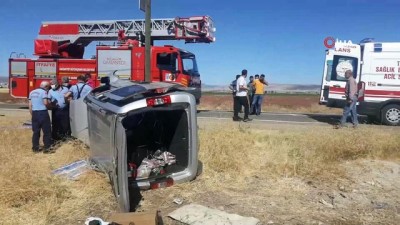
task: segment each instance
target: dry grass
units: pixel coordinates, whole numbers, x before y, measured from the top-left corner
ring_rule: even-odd
[[[220,127],[216,127],[205,132],[200,131],[201,147],[200,158],[204,162],[208,172],[235,177],[266,176],[270,178],[289,177],[299,177],[306,178],[315,177],[328,180],[335,174],[342,176],[339,164],[345,161],[370,158],[368,159],[400,160],[400,138],[397,134],[398,129],[391,130],[380,127],[363,127],[357,130],[351,128],[339,130],[335,130],[330,127],[313,127],[309,129],[300,128],[296,129],[291,128],[284,130],[280,128],[274,128],[266,130],[254,130],[244,125],[227,125]]]
[[[357,196],[345,203],[343,207],[334,211],[324,210],[319,200],[325,196],[329,200],[328,195],[337,195],[336,199],[342,198],[338,193],[338,187],[343,185],[350,189],[358,186],[350,187],[355,183],[363,182],[353,180],[348,173],[350,167],[358,168],[357,164],[366,159],[379,159],[393,161],[398,163],[400,158],[400,138],[395,135],[400,131],[396,129],[377,127],[363,127],[355,131],[351,129],[334,130],[330,127],[282,126],[272,125],[266,126],[261,130],[252,125],[246,124],[230,124],[203,122],[200,126],[200,159],[203,163],[204,167],[203,173],[196,181],[163,189],[146,192],[140,210],[145,211],[159,209],[167,213],[179,207],[172,203],[173,199],[177,197],[183,199],[186,205],[193,202],[232,213],[259,218],[265,224],[271,220],[280,224],[317,224],[321,221],[325,224],[368,224],[385,221],[384,224],[396,222],[396,209],[382,212],[371,211],[371,199],[377,199],[388,202],[400,193],[395,191],[387,199],[378,193],[384,189],[374,190],[375,195],[370,195],[366,191],[361,194],[362,199],[367,198],[366,202],[357,202]],[[374,179],[372,175],[365,174],[368,179]],[[358,211],[351,210],[357,205]],[[389,184],[389,189],[392,190],[393,185]],[[168,224],[177,224],[170,220]],[[358,171],[356,176],[363,175]],[[347,168],[343,164],[350,163]],[[351,194],[345,193],[346,197]]]
[[[399,129],[377,126],[362,127],[355,131],[351,129],[334,130],[327,126],[313,127],[298,126],[292,127],[269,125],[261,129],[251,124],[235,123],[208,123],[200,122],[200,159],[204,165],[203,173],[196,181],[163,189],[144,192],[144,199],[139,210],[146,211],[161,208],[165,214],[173,208],[172,199],[180,196],[186,203],[195,201],[208,206],[217,207],[224,202],[238,206],[226,209],[231,212],[258,217],[265,222],[270,218],[263,207],[251,208],[257,201],[263,204],[273,198],[282,200],[282,205],[288,197],[299,201],[307,201],[304,196],[307,185],[295,180],[311,180],[328,184],[333,183],[339,179],[345,179],[347,175],[341,164],[345,162],[352,162],[361,159],[380,159],[398,162],[400,158],[400,138],[398,134]],[[94,172],[85,173],[78,181],[70,181],[50,175],[53,169],[88,156],[87,149],[79,143],[71,141],[61,146],[54,155],[32,154],[30,147],[31,130],[26,129],[14,129],[8,128],[0,130],[0,157],[2,161],[0,168],[0,224],[75,224],[80,223],[89,216],[99,216],[106,219],[117,207],[108,180],[104,175]],[[14,126],[28,119],[25,113],[24,116],[3,120],[3,125]],[[286,208],[281,214],[282,219],[287,213]],[[308,218],[308,212],[304,212],[304,218]],[[273,184],[277,186],[266,186]]]
[[[69,181],[63,178],[52,176],[51,171],[59,167],[77,160],[86,158],[88,153],[87,149],[81,144],[75,141],[71,141],[62,145],[55,154],[46,155],[41,153],[37,154],[32,153],[31,148],[31,131],[27,129],[12,128],[12,126],[19,126],[21,121],[25,121],[25,117],[17,117],[9,121],[7,128],[0,131],[0,157],[3,161],[0,165],[0,190],[0,224],[61,224],[77,224],[78,220],[82,220],[92,215],[107,215],[115,209],[115,202],[107,179],[104,175],[92,171],[83,175],[78,181]]]

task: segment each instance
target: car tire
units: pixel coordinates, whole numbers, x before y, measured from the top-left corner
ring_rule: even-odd
[[[396,126],[400,125],[400,105],[395,104],[391,104],[386,106],[382,109],[382,121],[385,125]]]

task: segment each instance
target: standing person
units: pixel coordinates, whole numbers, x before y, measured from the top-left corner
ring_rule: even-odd
[[[63,76],[62,79],[62,86],[63,86],[69,89],[71,86],[69,79],[67,76]]]
[[[65,95],[65,98],[70,99],[72,95],[72,99],[75,100],[85,97],[92,89],[89,85],[86,84],[85,81],[86,80],[84,75],[79,75],[77,78],[77,84],[72,86],[69,90]]]
[[[235,106],[237,102],[236,99],[236,83],[238,79],[241,75],[236,75],[236,79],[232,81],[230,85],[228,86],[231,91],[232,91],[233,99],[233,111],[234,111],[236,106]]]
[[[54,141],[58,141],[64,139],[70,135],[69,128],[70,130],[69,121],[69,109],[64,96],[69,91],[67,87],[61,86],[57,80],[58,79],[54,79],[50,82],[51,86],[51,90],[49,90],[48,97],[51,103],[52,115],[52,137]]]
[[[345,73],[345,77],[347,80],[345,88],[346,104],[343,110],[343,114],[341,119],[340,124],[337,128],[339,128],[345,126],[348,117],[351,112],[353,127],[357,129],[358,123],[358,118],[356,108],[356,104],[358,100],[357,85],[357,83],[354,78],[351,70],[347,70]]]
[[[93,89],[95,88],[95,84],[92,78],[91,79],[91,75],[90,73],[86,73],[85,76],[85,83],[91,87]]]
[[[250,115],[255,115],[256,113],[255,108],[253,104],[253,102],[255,94],[256,89],[255,86],[256,81],[260,80],[259,79],[259,75],[257,73],[254,77],[254,79],[251,85],[253,91],[253,95],[251,100],[250,98]]]
[[[255,89],[253,84],[254,80],[254,78],[255,77],[251,76],[249,78],[249,83],[247,85],[248,91],[249,105],[251,105],[255,93]],[[249,111],[251,115],[252,112],[252,109],[250,107]],[[257,74],[254,76],[258,76]]]
[[[41,81],[40,87],[30,92],[29,97],[29,109],[32,119],[32,129],[33,133],[32,138],[32,149],[35,153],[40,151],[39,147],[40,135],[41,130],[43,133],[44,153],[47,153],[51,151],[52,140],[51,139],[51,129],[50,118],[48,113],[48,109],[49,105],[47,93],[49,89],[49,82],[45,81]]]
[[[261,111],[261,106],[263,101],[263,97],[265,92],[264,85],[267,85],[268,87],[268,83],[269,82],[265,81],[265,75],[263,74],[261,74],[260,78],[255,80],[254,83],[255,93],[254,98],[252,104],[252,109],[254,109],[254,113],[257,115],[260,115]]]
[[[63,76],[62,79],[62,86],[67,88],[68,91],[71,87],[71,85],[68,77],[67,76]],[[67,136],[71,136],[71,131],[70,122],[68,122],[67,135]],[[69,103],[65,97],[66,108],[68,115],[69,118]]]
[[[242,75],[238,78],[236,86],[236,99],[237,103],[234,112],[233,120],[235,121],[239,121],[241,119],[238,115],[241,106],[244,106],[244,116],[243,120],[244,122],[248,122],[252,120],[248,117],[249,115],[249,102],[247,94],[248,90],[246,80],[247,74],[247,70],[243,69],[245,70],[242,70]]]

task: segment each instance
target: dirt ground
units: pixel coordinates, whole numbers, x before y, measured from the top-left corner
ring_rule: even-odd
[[[0,91],[0,104],[3,103],[8,103],[23,104],[27,104],[27,99],[15,98],[11,97],[8,92],[8,89],[4,88],[1,88]]]
[[[170,188],[143,192],[144,199],[139,210],[144,211],[159,209],[166,214],[180,207],[172,202],[174,198],[184,199],[184,204],[194,203],[245,216],[251,216],[260,219],[263,224],[397,224],[400,218],[399,164],[390,162],[365,160],[341,166],[347,168],[349,177],[345,180],[339,180],[331,184],[322,183],[311,180],[305,180],[294,178],[269,179],[255,176],[246,178],[247,182],[245,191],[234,186],[228,187],[220,191],[209,191],[203,187],[202,180],[208,178],[204,176],[199,178],[190,185],[193,189],[190,193],[182,192],[179,186]],[[221,184],[226,179],[235,179],[233,178],[224,178],[221,173]],[[171,220],[167,224],[178,224]]]
[[[220,181],[213,186],[209,186],[207,179],[213,179],[207,172],[203,174],[191,183],[175,186],[165,189],[154,190],[143,192],[143,199],[138,211],[144,211],[160,209],[166,214],[180,207],[173,202],[174,198],[182,199],[184,204],[195,203],[244,216],[250,216],[260,219],[263,224],[398,224],[400,217],[400,163],[382,160],[362,159],[353,161],[347,161],[339,164],[344,173],[339,180],[336,175],[334,180],[321,180],[317,177],[313,178],[295,177],[291,176],[271,177],[264,175],[261,169],[258,175],[243,177],[244,183],[240,182],[241,178],[219,173]],[[257,124],[255,129],[272,129],[281,132],[290,131],[306,132],[311,126],[298,125],[294,127],[290,125],[263,125]],[[202,133],[221,125],[213,121],[199,120],[200,128]],[[168,224],[180,224],[174,221],[167,220]],[[252,125],[244,128],[252,128]]]

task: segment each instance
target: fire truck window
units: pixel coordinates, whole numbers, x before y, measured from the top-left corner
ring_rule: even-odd
[[[177,63],[176,54],[166,53],[159,53],[161,54],[157,54],[157,67],[162,70],[175,71],[177,67],[176,66]]]
[[[346,81],[345,75],[344,75],[346,70],[352,70],[355,79],[357,75],[357,71],[358,59],[353,57],[339,56],[334,56],[333,63],[331,71],[332,71],[330,75],[331,81]]]
[[[186,58],[182,58],[183,69],[183,73],[192,76],[197,74],[198,72],[197,65],[194,57],[188,57]]]

